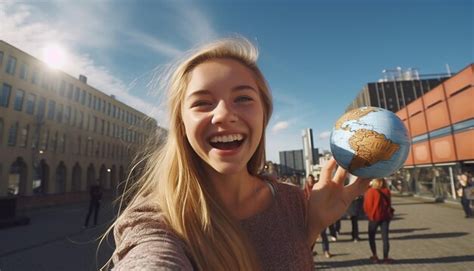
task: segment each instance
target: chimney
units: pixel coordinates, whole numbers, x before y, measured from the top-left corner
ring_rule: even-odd
[[[79,81],[84,82],[82,83],[87,84],[87,77],[83,75],[79,75]]]

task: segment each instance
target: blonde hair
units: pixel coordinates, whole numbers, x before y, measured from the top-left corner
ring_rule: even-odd
[[[262,105],[264,109],[264,128],[268,124],[272,111],[272,99],[268,85],[257,65],[258,52],[255,46],[245,38],[228,38],[211,43],[199,49],[190,55],[177,66],[170,78],[168,87],[168,103],[170,120],[168,135],[161,147],[155,147],[152,153],[147,156],[144,168],[141,175],[135,184],[136,190],[126,209],[130,209],[140,204],[140,198],[146,197],[147,201],[157,203],[162,212],[167,224],[187,245],[186,249],[196,267],[200,270],[254,270],[259,268],[259,264],[248,241],[235,220],[224,209],[211,190],[202,166],[203,162],[191,147],[186,136],[181,112],[182,104],[191,73],[195,67],[204,62],[216,59],[234,59],[252,71],[261,96]],[[263,167],[265,158],[265,129],[263,129],[259,145],[247,165],[247,169],[251,175],[257,176]]]
[[[386,183],[384,178],[376,178],[378,179],[373,179],[371,183],[371,187],[377,189],[385,188],[386,187]]]

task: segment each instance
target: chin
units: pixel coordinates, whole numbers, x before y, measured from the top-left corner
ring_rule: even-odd
[[[242,165],[234,163],[220,163],[212,164],[212,162],[209,166],[215,171],[218,173],[226,175],[232,175],[240,173],[244,171],[247,171],[247,166],[246,164]]]

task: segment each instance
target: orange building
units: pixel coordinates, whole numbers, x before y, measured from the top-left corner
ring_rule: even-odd
[[[456,199],[455,186],[457,181],[455,176],[462,171],[474,172],[474,64],[470,64],[459,72],[395,113],[404,121],[412,140],[412,146],[404,167],[396,177],[401,183],[402,190],[416,194],[429,196],[438,199]]]

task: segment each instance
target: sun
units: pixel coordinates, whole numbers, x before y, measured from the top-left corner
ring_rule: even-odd
[[[56,43],[49,43],[43,48],[42,53],[42,59],[46,64],[52,68],[56,69],[60,69],[61,68],[65,65],[66,61],[66,55],[65,51],[63,47]]]

